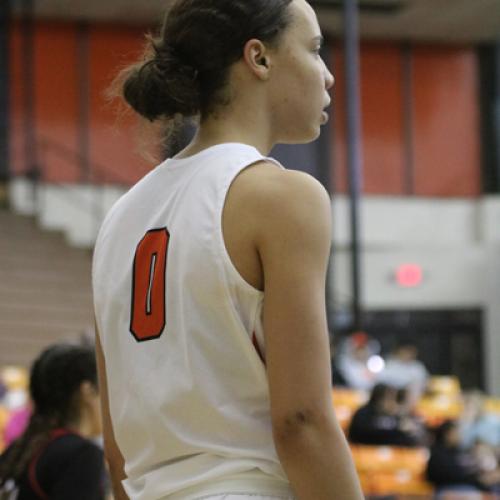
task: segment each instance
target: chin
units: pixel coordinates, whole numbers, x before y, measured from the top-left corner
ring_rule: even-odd
[[[318,126],[313,129],[309,129],[308,131],[298,131],[297,130],[295,134],[291,134],[286,137],[282,138],[279,142],[283,144],[291,144],[289,145],[298,144],[308,144],[318,139],[320,135],[322,127]]]

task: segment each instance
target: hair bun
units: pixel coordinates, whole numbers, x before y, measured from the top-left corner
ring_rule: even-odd
[[[120,92],[133,109],[143,116],[152,121],[160,117],[170,119],[177,115],[188,118],[199,114],[201,120],[215,113],[219,107],[228,105],[233,98],[231,90],[231,67],[242,59],[245,43],[251,39],[257,39],[274,48],[292,21],[292,13],[289,8],[291,0],[176,0],[171,2],[161,30],[157,38],[147,35],[146,59],[121,74],[119,80]]]
[[[125,80],[123,90],[124,98],[134,110],[152,122],[161,117],[171,118],[177,114],[185,116],[192,116],[198,114],[200,110],[200,91],[197,71],[188,65],[184,64],[170,47],[158,47],[153,43],[155,55],[140,65],[133,67]]]

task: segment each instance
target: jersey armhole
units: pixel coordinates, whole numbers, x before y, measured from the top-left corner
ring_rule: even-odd
[[[256,288],[243,277],[235,265],[230,255],[226,245],[223,229],[223,216],[226,204],[228,194],[233,184],[241,173],[259,163],[266,162],[270,162],[283,169],[285,168],[277,161],[271,158],[260,157],[240,167],[236,172],[232,172],[225,180],[222,187],[217,208],[218,228],[218,237],[219,247],[222,257],[222,263],[224,270],[228,272],[236,282],[243,286],[248,291],[259,296],[263,296],[263,291]]]

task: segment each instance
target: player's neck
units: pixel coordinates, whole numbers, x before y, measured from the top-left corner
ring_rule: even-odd
[[[267,156],[275,144],[271,131],[271,127],[262,110],[254,110],[250,111],[243,109],[236,109],[233,106],[223,109],[217,114],[202,121],[196,134],[193,140],[190,144],[179,156],[180,157],[192,155],[213,145],[225,143],[238,143],[247,144],[255,147],[262,155]]]
[[[90,423],[84,418],[69,422],[64,426],[67,430],[86,438],[90,437],[92,433]]]

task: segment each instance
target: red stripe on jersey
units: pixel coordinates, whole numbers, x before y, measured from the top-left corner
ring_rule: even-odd
[[[257,337],[255,332],[254,331],[252,338],[252,342],[260,358],[264,365],[266,364],[265,359],[265,358],[259,345]]]
[[[49,496],[45,492],[40,485],[36,476],[36,468],[38,461],[40,457],[48,446],[56,439],[65,435],[70,434],[78,434],[75,432],[67,429],[61,428],[57,428],[51,432],[49,441],[39,450],[31,461],[29,465],[28,472],[28,477],[30,485],[33,491],[43,500],[49,500]]]

